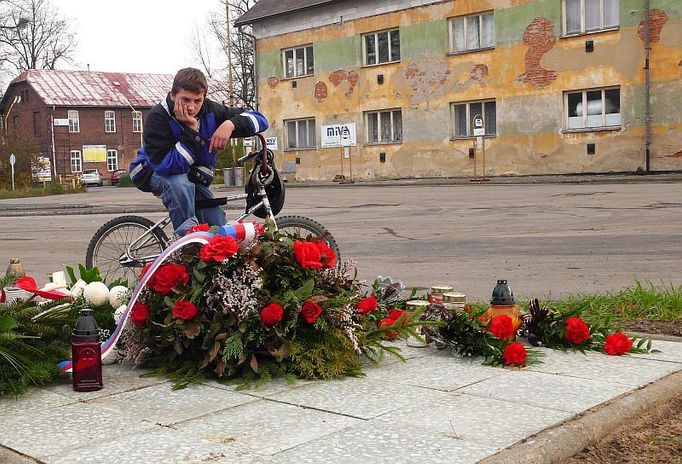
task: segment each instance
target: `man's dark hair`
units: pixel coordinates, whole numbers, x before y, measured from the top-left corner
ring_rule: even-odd
[[[174,78],[173,85],[172,84],[171,94],[175,94],[182,90],[184,90],[195,93],[202,91],[205,96],[208,88],[206,77],[199,69],[193,68],[185,68],[178,71]]]

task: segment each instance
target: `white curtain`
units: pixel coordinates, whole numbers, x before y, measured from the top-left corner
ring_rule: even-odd
[[[490,13],[482,15],[481,45],[482,48],[491,47],[495,46],[494,37],[494,17],[493,13]]]
[[[565,4],[566,16],[565,20],[566,26],[566,34],[578,33],[581,32],[581,0],[565,0]]]
[[[452,20],[452,51],[454,52],[465,51],[465,39],[464,18],[456,18]]]
[[[606,28],[619,26],[620,22],[619,7],[619,0],[604,0],[604,27]]]

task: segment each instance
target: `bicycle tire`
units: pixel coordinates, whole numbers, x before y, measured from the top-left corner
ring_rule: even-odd
[[[88,269],[96,266],[105,280],[109,282],[118,278],[126,279],[130,282],[134,282],[139,276],[139,270],[150,260],[142,261],[142,257],[157,256],[167,247],[169,241],[165,233],[159,229],[154,230],[147,241],[135,251],[141,252],[140,260],[134,259],[128,264],[124,265],[120,263],[119,258],[124,254],[131,244],[145,232],[152,228],[155,223],[147,218],[131,215],[114,218],[100,227],[89,242],[86,254],[85,264]]]
[[[327,244],[335,252],[337,260],[337,266],[340,265],[341,259],[340,251],[337,242],[330,232],[320,223],[312,219],[306,217],[295,215],[284,215],[276,218],[278,229],[286,234],[290,231],[292,235],[297,235],[303,238],[307,237],[300,232],[304,231],[316,236],[323,237]]]

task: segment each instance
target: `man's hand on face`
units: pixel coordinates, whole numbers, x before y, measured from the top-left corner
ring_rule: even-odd
[[[196,131],[199,127],[199,123],[194,117],[189,115],[187,105],[182,102],[180,98],[176,98],[174,102],[174,111],[175,117],[179,122],[188,127]]]
[[[235,128],[234,124],[229,120],[222,123],[214,133],[210,140],[209,151],[210,152],[224,148],[231,136],[231,135]]]

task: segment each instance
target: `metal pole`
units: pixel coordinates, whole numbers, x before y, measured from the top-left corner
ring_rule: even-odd
[[[650,0],[644,0],[645,27],[645,110],[645,172],[650,173],[650,158],[651,136],[651,101],[650,92],[651,88],[650,63],[650,51],[651,47],[650,40]]]
[[[226,0],[225,4],[226,6],[226,44],[228,67],[228,81],[229,99],[229,103],[230,107],[234,107],[233,88],[232,54],[231,52],[232,46],[231,42],[230,23],[229,0]]]

